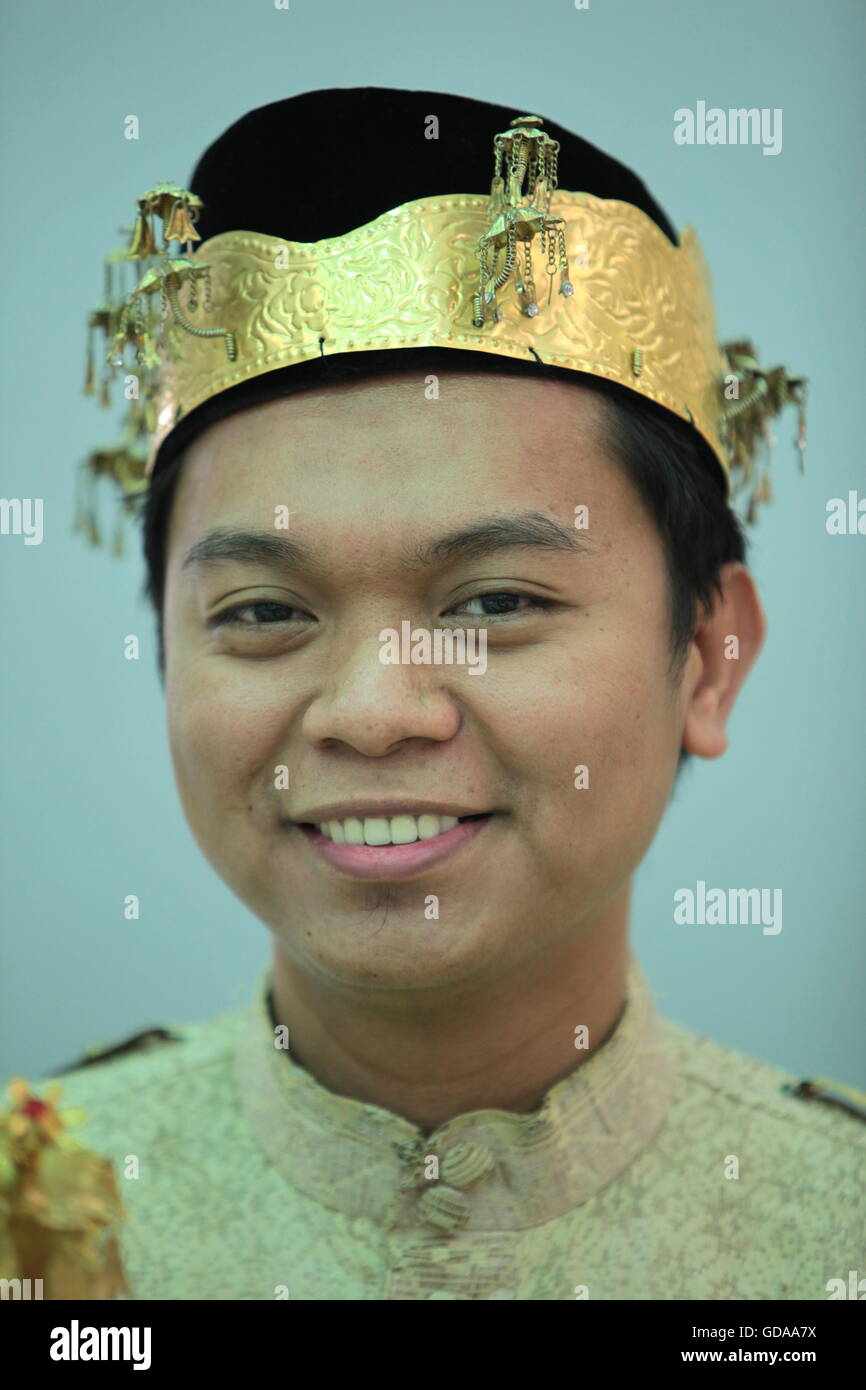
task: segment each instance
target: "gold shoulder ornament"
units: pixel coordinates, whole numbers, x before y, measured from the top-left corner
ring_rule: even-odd
[[[130,1294],[121,1260],[118,1238],[119,1223],[125,1215],[111,1161],[85,1147],[67,1132],[85,1118],[82,1109],[58,1109],[61,1086],[49,1085],[41,1097],[20,1077],[8,1083],[9,1109],[0,1112],[0,1279],[23,1282],[30,1296],[50,1300],[109,1299]]]

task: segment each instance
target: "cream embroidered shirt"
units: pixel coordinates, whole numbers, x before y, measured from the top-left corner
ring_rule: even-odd
[[[82,1105],[90,1117],[77,1136],[114,1160],[127,1213],[121,1248],[133,1297],[144,1300],[468,1300],[668,1300],[827,1299],[827,1281],[866,1275],[866,1216],[863,1191],[866,1127],[854,1114],[786,1094],[789,1074],[712,1043],[658,1016],[640,967],[631,960],[624,1013],[606,1043],[551,1089],[533,1115],[482,1109],[452,1118],[428,1137],[398,1114],[330,1092],[277,1045],[268,1003],[270,972],[263,972],[251,1007],[177,1030],[182,1040],[60,1075],[63,1106]]]

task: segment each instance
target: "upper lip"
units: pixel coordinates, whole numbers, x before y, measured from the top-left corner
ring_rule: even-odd
[[[393,817],[402,814],[431,814],[443,816],[453,816],[457,818],[474,815],[489,814],[488,809],[450,803],[441,803],[419,799],[391,799],[332,803],[312,808],[294,817],[294,823],[319,823],[331,820],[343,820],[349,818]]]

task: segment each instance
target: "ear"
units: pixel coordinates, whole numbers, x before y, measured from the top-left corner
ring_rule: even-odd
[[[686,699],[682,744],[683,751],[708,759],[719,757],[727,750],[726,722],[737,696],[763,645],[766,633],[766,619],[752,575],[745,565],[733,561],[720,571],[721,596],[715,594],[712,612],[709,616],[700,610],[684,683]]]

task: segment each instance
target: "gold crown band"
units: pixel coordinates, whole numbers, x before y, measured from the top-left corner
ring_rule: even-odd
[[[172,319],[165,323],[169,357],[176,350],[175,366],[165,373],[149,467],[165,435],[188,412],[218,392],[252,377],[325,354],[423,346],[466,349],[541,362],[608,378],[637,391],[694,423],[724,463],[718,428],[723,360],[715,341],[712,308],[700,247],[688,231],[679,249],[639,210],[623,202],[599,200],[587,194],[559,192],[553,202],[570,250],[572,294],[563,295],[543,269],[539,294],[526,271],[516,293],[499,292],[494,319],[477,327],[475,301],[479,272],[477,247],[490,221],[486,198],[461,195],[415,200],[343,235],[308,245],[242,231],[223,234],[205,243],[198,253],[210,266],[213,313],[189,308],[183,284],[177,292],[185,315],[198,330],[215,321],[238,346],[234,360],[223,337],[184,341],[185,326]]]
[[[415,347],[443,347],[536,361],[615,381],[692,423],[718,459],[731,490],[752,482],[751,511],[770,495],[768,472],[756,475],[756,450],[770,420],[790,401],[800,409],[800,450],[805,442],[805,380],[789,378],[784,368],[762,369],[749,342],[717,344],[710,276],[697,235],[690,226],[675,246],[646,213],[628,203],[555,188],[558,144],[538,128],[538,117],[521,117],[494,139],[494,173],[489,196],[455,193],[413,200],[339,236],[304,244],[242,229],[223,233],[193,248],[200,199],[175,185],[160,185],[142,196],[131,245],[108,259],[106,301],[94,311],[88,324],[108,337],[102,403],[129,343],[135,346],[134,384],[124,441],[91,454],[86,469],[115,476],[129,498],[147,487],[159,448],[173,428],[198,405],[243,381],[322,355]],[[115,303],[108,283],[116,262],[151,261],[138,283]],[[92,342],[85,391],[95,391]],[[151,224],[155,217],[163,218],[162,252]]]

